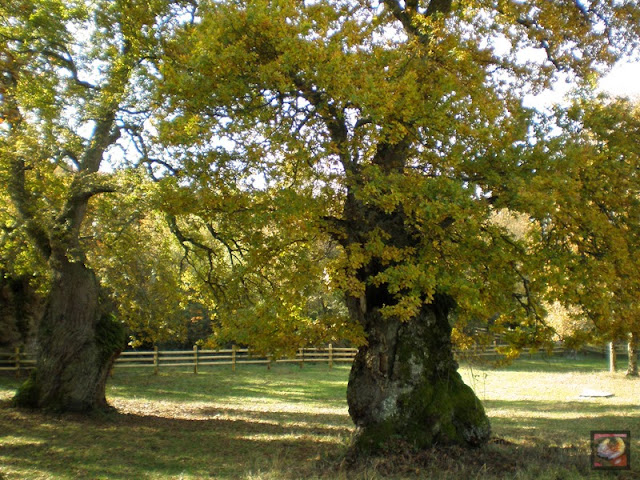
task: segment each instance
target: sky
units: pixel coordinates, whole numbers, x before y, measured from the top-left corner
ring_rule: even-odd
[[[640,99],[640,62],[632,63],[624,62],[616,65],[614,68],[600,83],[602,89],[610,93],[617,95],[626,95]]]
[[[600,90],[606,93],[617,96],[627,96],[631,98],[640,101],[640,62],[624,61],[619,61],[606,76],[602,78],[599,84]],[[562,80],[558,80],[552,91],[547,91],[535,96],[526,96],[524,104],[531,107],[548,106],[557,103],[562,103],[565,96],[570,92],[572,85],[568,84]]]

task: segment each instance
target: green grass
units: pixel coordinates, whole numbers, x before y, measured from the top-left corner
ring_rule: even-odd
[[[234,373],[225,368],[209,368],[197,375],[179,370],[165,371],[156,377],[147,370],[117,370],[108,387],[108,397],[119,413],[87,418],[74,415],[49,415],[14,409],[9,401],[18,383],[14,378],[0,377],[0,479],[245,479],[249,480],[324,479],[392,479],[427,478],[512,479],[640,478],[640,462],[634,459],[631,472],[596,474],[588,470],[589,431],[599,429],[631,429],[635,458],[640,454],[640,380],[627,380],[623,374],[606,374],[606,360],[592,357],[568,359],[533,356],[501,369],[463,365],[460,373],[483,401],[492,420],[495,438],[487,447],[469,452],[459,449],[435,449],[425,452],[397,451],[349,466],[344,459],[353,431],[345,400],[348,367],[278,365],[269,371],[263,366],[242,366]],[[579,399],[579,392],[586,388],[609,390],[616,395],[606,399]]]

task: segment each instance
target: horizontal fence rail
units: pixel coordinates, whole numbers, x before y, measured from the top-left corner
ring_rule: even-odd
[[[607,355],[609,351],[608,345],[598,346],[588,345],[581,348],[581,352],[590,353],[603,355]],[[628,353],[628,348],[626,344],[623,345],[619,344],[615,346],[616,354],[623,354],[623,355]]]
[[[114,369],[129,368],[145,368],[152,369],[156,375],[161,368],[176,367],[190,367],[196,374],[203,367],[229,366],[233,372],[238,365],[263,364],[268,368],[277,363],[293,363],[303,367],[305,363],[326,363],[330,367],[338,363],[352,363],[357,352],[356,348],[339,347],[327,346],[328,347],[299,349],[294,357],[276,358],[270,355],[262,356],[253,353],[247,348],[234,347],[230,349],[213,350],[201,349],[196,346],[191,350],[169,351],[155,349],[151,351],[123,351],[115,361]],[[13,351],[0,351],[0,372],[14,372],[18,376],[23,372],[35,368],[36,362],[35,353],[22,351],[17,348]],[[501,349],[508,346],[500,343],[495,343],[487,346],[476,346],[464,351],[454,350],[455,355],[461,360],[488,357],[500,357]],[[558,355],[569,351],[560,344],[556,344],[552,350],[523,349],[520,354],[550,353]],[[586,345],[579,349],[580,352],[607,356],[608,346]],[[627,346],[619,342],[615,347],[618,354],[627,354]]]
[[[276,363],[290,363],[299,364],[301,368],[306,363],[326,363],[331,367],[337,363],[351,363],[357,352],[357,348],[334,347],[330,345],[324,348],[309,348],[299,349],[294,357],[276,358],[270,355],[258,355],[251,352],[249,348],[234,347],[230,349],[213,350],[201,349],[196,346],[191,350],[166,351],[155,349],[151,351],[125,351],[121,353],[114,363],[114,369],[127,368],[150,368],[157,374],[160,368],[173,367],[191,367],[196,374],[201,367],[214,366],[230,366],[234,372],[237,365],[264,364],[269,368]],[[0,351],[0,371],[14,371],[18,374],[23,370],[29,370],[35,367],[35,354],[16,350],[12,352],[6,352]]]
[[[330,345],[325,348],[309,348],[299,349],[295,357],[285,358],[275,358],[270,355],[254,355],[249,348],[241,348],[235,347],[231,349],[213,350],[200,349],[194,346],[193,350],[169,351],[161,351],[157,350],[145,352],[123,352],[114,364],[114,368],[129,368],[144,367],[153,368],[156,374],[161,367],[192,367],[196,374],[200,367],[213,366],[229,366],[235,371],[237,365],[256,364],[263,364],[270,368],[273,363],[297,363],[301,366],[305,363],[328,363],[330,367],[335,363],[352,362],[357,352],[355,348],[334,347]]]
[[[462,358],[485,357],[493,357],[502,355],[501,349],[505,348],[508,346],[501,343],[489,346],[481,347],[473,347],[469,349],[461,351],[459,350],[454,350],[454,354]],[[521,355],[527,354],[546,353],[557,355],[564,353],[567,349],[561,345],[555,345],[552,350],[543,349],[525,348],[520,351]]]
[[[36,363],[35,354],[22,352],[18,347],[12,352],[0,351],[0,371],[14,371],[19,374],[21,370],[29,370],[34,368]]]
[[[263,364],[270,368],[273,364],[286,363],[298,364],[302,368],[305,363],[325,363],[332,367],[335,363],[352,363],[357,352],[357,348],[337,347],[328,344],[328,347],[299,349],[294,357],[280,358],[255,354],[248,348],[234,347],[230,349],[213,350],[201,349],[196,346],[191,350],[168,351],[155,349],[151,351],[128,351],[122,352],[115,362],[114,369],[129,368],[145,368],[152,369],[156,375],[161,368],[176,367],[190,367],[195,374],[203,367],[229,366],[233,372],[238,365]],[[0,371],[14,371],[18,376],[21,371],[26,371],[34,368],[36,362],[34,353],[26,353],[16,349],[12,352],[0,351]],[[472,348],[468,350],[455,352],[460,359],[479,357],[493,357],[501,355],[500,349],[506,345],[495,344],[488,346]],[[604,347],[586,347],[583,351],[593,353],[604,353]],[[565,348],[557,344],[550,353],[561,354],[565,352]],[[522,354],[535,353],[535,349],[522,349]],[[623,347],[619,346],[621,353]]]

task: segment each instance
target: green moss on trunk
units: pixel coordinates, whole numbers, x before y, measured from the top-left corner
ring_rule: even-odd
[[[114,318],[116,317],[110,314],[101,316],[100,320],[96,327],[96,336],[95,340],[99,351],[98,363],[103,364],[110,362],[114,356],[119,354],[125,348],[127,338],[126,331],[123,325]]]
[[[407,323],[384,319],[370,314],[369,344],[360,350],[352,368],[348,391],[350,413],[358,428],[355,447],[358,452],[369,453],[386,447],[398,439],[419,449],[440,445],[479,446],[488,440],[491,432],[490,423],[480,402],[471,388],[464,383],[457,371],[458,366],[453,357],[446,310],[426,305],[420,316]]]
[[[488,440],[491,432],[490,423],[481,404],[470,387],[464,384],[456,372],[457,378],[431,384],[426,382],[397,399],[397,413],[380,422],[367,425],[360,429],[355,446],[358,451],[373,452],[396,440],[401,440],[419,449],[429,448],[435,445],[456,445],[472,447],[480,446]]]

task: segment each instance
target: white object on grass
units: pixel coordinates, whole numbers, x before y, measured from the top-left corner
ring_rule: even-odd
[[[586,389],[578,396],[583,397],[605,397],[603,398],[613,397],[614,395],[613,393],[601,391],[598,391],[590,389]]]

